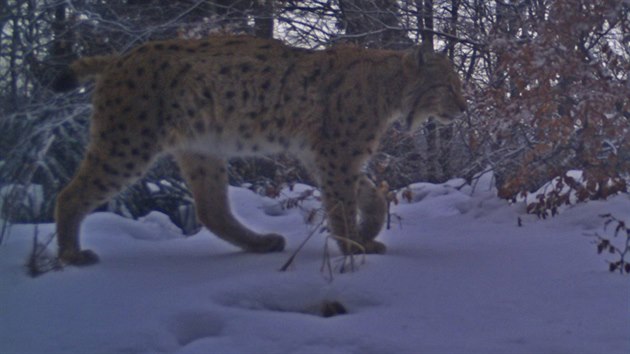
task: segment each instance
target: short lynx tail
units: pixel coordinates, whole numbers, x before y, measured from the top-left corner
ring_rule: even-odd
[[[116,56],[93,56],[79,59],[75,61],[68,67],[61,71],[54,80],[51,86],[52,90],[59,92],[65,92],[76,88],[83,82],[92,79],[100,74],[113,60]]]

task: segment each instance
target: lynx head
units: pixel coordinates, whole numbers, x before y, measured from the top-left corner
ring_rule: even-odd
[[[409,80],[402,99],[402,118],[408,129],[416,128],[428,119],[433,118],[444,124],[450,123],[466,109],[466,102],[461,91],[461,82],[452,64],[445,56],[435,53],[424,45],[415,48],[404,56],[404,67],[405,75]]]

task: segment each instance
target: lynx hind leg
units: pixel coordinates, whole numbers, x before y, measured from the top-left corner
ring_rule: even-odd
[[[366,242],[374,240],[378,235],[382,229],[385,223],[387,214],[387,201],[384,194],[367,176],[363,175],[358,182],[357,197],[357,201],[359,212],[359,220],[358,229],[359,237]]]
[[[65,264],[80,265],[89,265],[98,262],[98,256],[90,250],[82,250],[80,246],[80,226],[82,221],[88,213],[117,193],[124,187],[132,183],[143,174],[149,163],[149,159],[133,162],[116,161],[117,157],[107,155],[104,151],[110,151],[106,141],[95,141],[88,146],[88,151],[75,176],[67,186],[57,196],[55,208],[55,218],[57,230],[58,252],[60,261]],[[121,170],[116,166],[123,166]]]
[[[275,234],[261,235],[247,228],[238,221],[231,211],[228,196],[228,183],[227,172],[224,160],[212,156],[188,152],[181,152],[176,155],[177,161],[193,195],[195,201],[197,216],[200,222],[205,225],[208,229],[222,239],[246,251],[258,253],[278,252],[284,250],[285,241],[282,236]]]

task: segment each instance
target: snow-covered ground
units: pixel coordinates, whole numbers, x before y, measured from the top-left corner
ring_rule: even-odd
[[[82,227],[83,245],[98,252],[102,261],[95,266],[51,272],[34,279],[27,277],[24,264],[32,244],[33,225],[14,226],[5,244],[0,247],[0,353],[449,353],[630,353],[630,276],[609,272],[605,256],[597,255],[591,233],[606,234],[600,214],[609,212],[620,218],[630,218],[630,197],[626,194],[569,208],[546,222],[525,214],[523,204],[509,205],[481,187],[474,191],[457,180],[443,185],[415,184],[414,199],[393,207],[393,228],[382,232],[379,239],[388,245],[387,255],[371,255],[353,272],[329,274],[321,271],[326,240],[325,234],[314,234],[286,273],[278,270],[314,227],[304,224],[304,209],[281,210],[274,203],[245,189],[231,188],[233,207],[245,222],[258,230],[285,234],[289,245],[284,253],[261,255],[243,253],[205,232],[185,239],[164,215],[155,213],[137,222],[106,213],[91,214]],[[322,301],[339,301],[349,313],[325,319],[317,314]],[[42,237],[53,232],[53,225],[40,225],[37,230]],[[338,265],[341,258],[331,242],[332,266]],[[307,209],[316,203],[308,201],[303,207]]]

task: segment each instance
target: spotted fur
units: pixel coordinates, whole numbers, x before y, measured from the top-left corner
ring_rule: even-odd
[[[447,59],[419,48],[404,52],[341,46],[319,51],[292,48],[278,41],[242,36],[220,36],[197,40],[174,40],[145,43],[126,54],[79,59],[55,86],[67,90],[81,81],[96,77],[89,147],[76,176],[57,198],[56,217],[60,259],[67,263],[88,264],[98,260],[93,252],[80,249],[78,228],[86,214],[140,177],[160,154],[169,153],[175,157],[195,199],[198,217],[214,234],[247,251],[258,252],[281,251],[285,240],[278,234],[259,234],[242,225],[232,214],[227,196],[225,160],[232,157],[289,153],[298,158],[311,173],[320,186],[331,232],[338,237],[341,250],[346,254],[362,251],[383,253],[386,246],[374,240],[383,224],[385,209],[384,197],[360,171],[364,163],[377,148],[381,136],[391,122],[398,118],[411,129],[432,116],[447,123],[465,108],[458,78]]]

